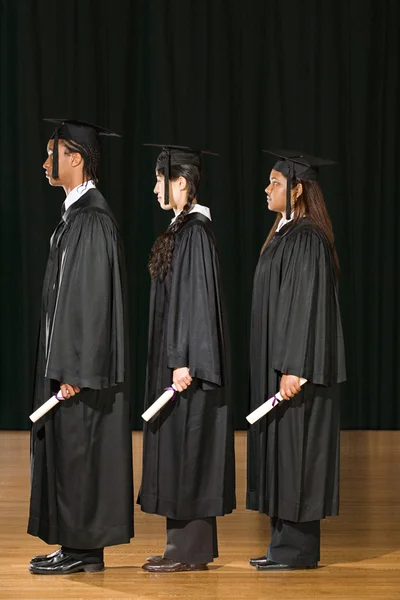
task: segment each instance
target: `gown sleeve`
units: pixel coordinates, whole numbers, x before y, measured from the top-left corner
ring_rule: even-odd
[[[336,278],[332,253],[328,242],[317,232],[311,228],[298,234],[293,243],[287,248],[282,266],[282,278],[279,292],[277,313],[274,329],[272,359],[272,366],[277,372],[302,377],[313,383],[328,386],[345,380],[344,353],[343,337],[338,302]]]
[[[191,376],[200,380],[203,389],[223,386],[224,341],[219,284],[219,267],[215,245],[203,225],[196,224],[183,232],[173,261],[171,291],[167,335],[168,367],[172,369],[182,367],[189,367]]]
[[[123,294],[118,233],[116,226],[108,215],[99,211],[84,211],[72,221],[65,245],[61,250],[56,306],[48,337],[48,347],[45,373],[46,377],[77,386],[98,389],[110,387],[124,381],[124,327]]]

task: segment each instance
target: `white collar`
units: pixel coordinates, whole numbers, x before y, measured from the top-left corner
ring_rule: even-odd
[[[196,203],[196,204],[192,205],[191,209],[190,209],[189,213],[200,213],[207,217],[211,222],[211,213],[209,208],[205,206],[200,205]],[[175,215],[173,219],[171,220],[171,224],[173,223],[182,211],[183,210],[178,210],[174,209]]]
[[[282,217],[277,227],[276,232],[277,232],[285,225],[293,220],[294,216],[294,210],[291,214],[290,219],[286,219],[286,216]]]
[[[96,187],[92,179],[88,181],[83,183],[74,188],[67,196],[64,202],[64,207],[65,211],[75,202],[83,195],[89,190]]]

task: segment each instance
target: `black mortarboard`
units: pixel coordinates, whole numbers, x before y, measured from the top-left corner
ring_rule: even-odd
[[[196,165],[200,170],[202,165],[202,155],[205,154],[220,156],[217,154],[209,151],[201,150],[195,150],[186,146],[167,145],[159,144],[144,144],[144,146],[157,147],[162,149],[157,159],[156,166],[156,170],[164,169],[164,203],[166,206],[169,202],[169,181],[170,167],[188,164]]]
[[[74,141],[83,146],[93,147],[100,150],[99,135],[121,137],[120,135],[98,126],[84,121],[69,119],[54,119],[46,118],[44,121],[55,123],[56,127],[50,139],[54,139],[52,178],[58,179],[58,140],[62,139]]]
[[[317,181],[320,167],[337,164],[333,161],[305,154],[297,151],[279,150],[274,151],[264,150],[262,151],[279,158],[273,168],[287,177],[286,217],[288,219],[290,219],[291,213],[291,184],[294,179],[303,180]]]

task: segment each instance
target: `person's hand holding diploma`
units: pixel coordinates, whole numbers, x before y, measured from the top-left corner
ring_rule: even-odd
[[[171,386],[165,388],[164,393],[154,402],[147,409],[142,415],[142,418],[147,422],[162,409],[164,405],[168,402],[175,396],[176,392],[181,392],[187,389],[190,385],[192,381],[188,367],[181,367],[173,370],[173,382]]]
[[[173,383],[175,387],[178,392],[182,392],[189,387],[192,381],[192,377],[190,375],[189,369],[186,367],[182,367],[180,368],[174,369],[173,374]]]
[[[60,390],[32,413],[29,417],[34,424],[49,411],[57,405],[61,401],[66,400],[74,396],[81,391],[80,387],[64,383],[60,383]]]
[[[283,374],[280,383],[280,393],[283,400],[289,400],[299,393],[301,389],[300,377],[295,376],[286,374]]]
[[[62,395],[64,399],[69,399],[69,398],[74,396],[81,391],[79,387],[77,386],[73,386],[65,383],[61,383],[60,386],[60,390]]]

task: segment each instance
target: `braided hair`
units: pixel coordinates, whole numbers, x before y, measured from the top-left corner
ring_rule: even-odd
[[[100,159],[100,149],[91,145],[79,143],[73,140],[64,139],[63,142],[67,154],[76,153],[81,154],[84,163],[83,168],[83,182],[92,179],[96,186],[98,183],[98,174]]]
[[[148,265],[149,271],[152,279],[159,279],[162,281],[170,274],[172,267],[172,261],[176,235],[182,226],[188,213],[192,207],[193,202],[196,197],[200,183],[201,175],[201,170],[197,165],[189,164],[182,164],[184,165],[170,166],[169,180],[175,180],[181,177],[185,178],[188,186],[187,201],[182,211],[166,231],[157,237],[151,250]],[[164,167],[156,171],[160,175],[164,175]]]

